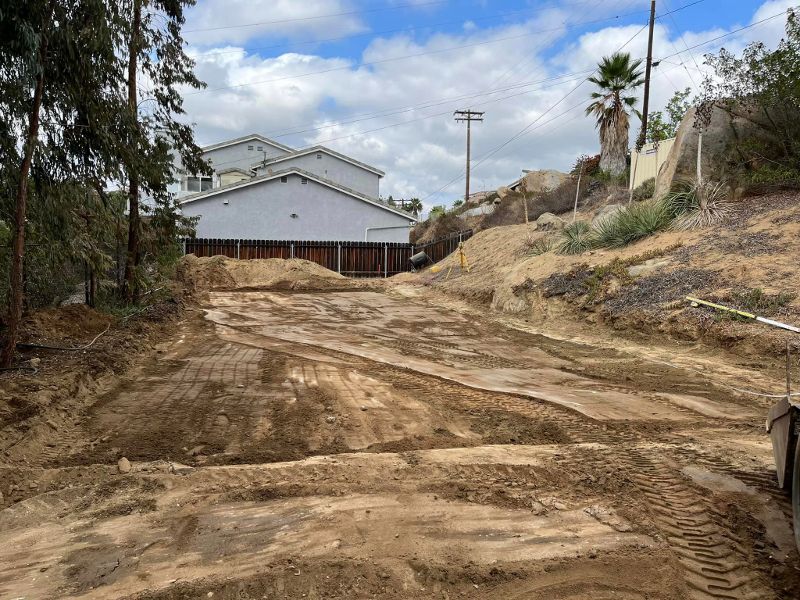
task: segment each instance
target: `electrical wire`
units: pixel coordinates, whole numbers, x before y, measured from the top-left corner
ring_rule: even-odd
[[[277,44],[266,46],[248,47],[245,51],[251,52],[261,50],[268,50],[280,48],[290,48],[298,46],[314,46],[330,42],[335,42],[363,37],[375,37],[394,33],[411,32],[421,29],[428,29],[463,24],[463,19],[458,20],[427,24],[423,26],[408,26],[399,28],[375,31],[329,38],[325,38]],[[473,17],[470,21],[485,21],[498,19],[522,13],[531,13],[532,9],[526,9],[502,12],[482,17]],[[193,54],[193,57],[212,56],[220,54],[238,54],[245,50],[243,47],[229,50],[215,50]],[[543,9],[562,7],[564,5],[551,5]],[[580,4],[584,4],[592,0],[584,0]],[[533,10],[533,14],[541,11]]]
[[[580,82],[549,108],[509,139],[504,142],[482,157],[472,168],[476,169],[492,156],[527,133],[540,120],[579,89],[587,80],[585,79]],[[425,197],[423,201],[427,200],[443,191],[466,176],[466,168],[460,175],[453,179],[433,193]],[[641,28],[615,52],[620,52],[645,30],[650,24],[646,24]]]
[[[264,80],[211,88],[185,93],[183,97],[188,97],[198,95],[247,87],[303,78],[321,74],[345,70],[350,70],[367,66],[371,66],[448,52],[461,49],[483,46],[512,40],[521,39],[540,34],[562,29],[563,25],[556,28],[550,28],[518,35],[499,38],[455,46],[395,57],[391,57],[373,61],[362,62],[357,65],[347,65],[308,72],[297,75],[292,75]],[[639,12],[626,15],[618,15],[602,19],[589,21],[573,24],[572,29],[578,26],[618,19],[631,14],[639,14]],[[696,1],[673,10],[674,13],[707,0],[695,0]]]

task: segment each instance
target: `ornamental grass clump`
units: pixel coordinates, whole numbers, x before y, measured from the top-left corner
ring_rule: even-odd
[[[590,249],[594,246],[594,241],[592,228],[587,222],[581,221],[577,221],[566,226],[561,232],[561,239],[558,245],[557,249],[559,253],[573,255],[582,253]]]
[[[594,228],[593,235],[595,245],[599,247],[614,248],[624,247],[631,243],[665,229],[670,225],[672,217],[665,204],[659,201],[650,200],[626,206],[613,215],[597,223]]]

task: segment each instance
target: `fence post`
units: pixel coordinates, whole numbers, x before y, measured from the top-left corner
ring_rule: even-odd
[[[295,254],[295,246],[293,242],[290,245],[290,258],[294,258]]]
[[[185,257],[187,247],[186,238],[183,238],[182,241],[182,246],[183,254]]]
[[[236,245],[236,259],[239,260],[240,258],[240,248],[241,240],[237,240]]]
[[[384,246],[384,269],[385,277],[388,277],[388,246],[386,243]]]
[[[341,242],[340,242],[338,243],[337,244],[337,271],[340,275],[341,273]]]

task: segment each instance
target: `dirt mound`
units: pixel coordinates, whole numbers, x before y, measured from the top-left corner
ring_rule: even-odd
[[[106,328],[112,319],[109,315],[101,313],[83,304],[74,304],[61,307],[39,310],[27,316],[22,327],[30,338],[41,339],[82,339],[90,335],[96,334]]]
[[[356,287],[356,283],[313,262],[301,259],[271,259],[237,260],[221,256],[209,257],[199,257],[189,255],[183,258],[177,269],[177,278],[190,293],[215,290],[260,289],[324,290]]]

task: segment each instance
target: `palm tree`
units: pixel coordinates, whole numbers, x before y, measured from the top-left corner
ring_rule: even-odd
[[[416,218],[423,209],[422,203],[419,198],[411,198],[408,203],[408,208]]]
[[[644,82],[640,68],[642,60],[631,60],[630,54],[617,52],[610,57],[604,57],[598,66],[598,74],[588,79],[600,88],[600,92],[593,92],[591,96],[594,100],[586,109],[586,114],[596,116],[596,126],[599,130],[601,149],[600,169],[614,176],[622,175],[626,168],[626,157],[629,140],[629,116],[628,109],[632,109],[634,113],[639,114],[634,108],[637,98],[628,94],[640,86]]]

